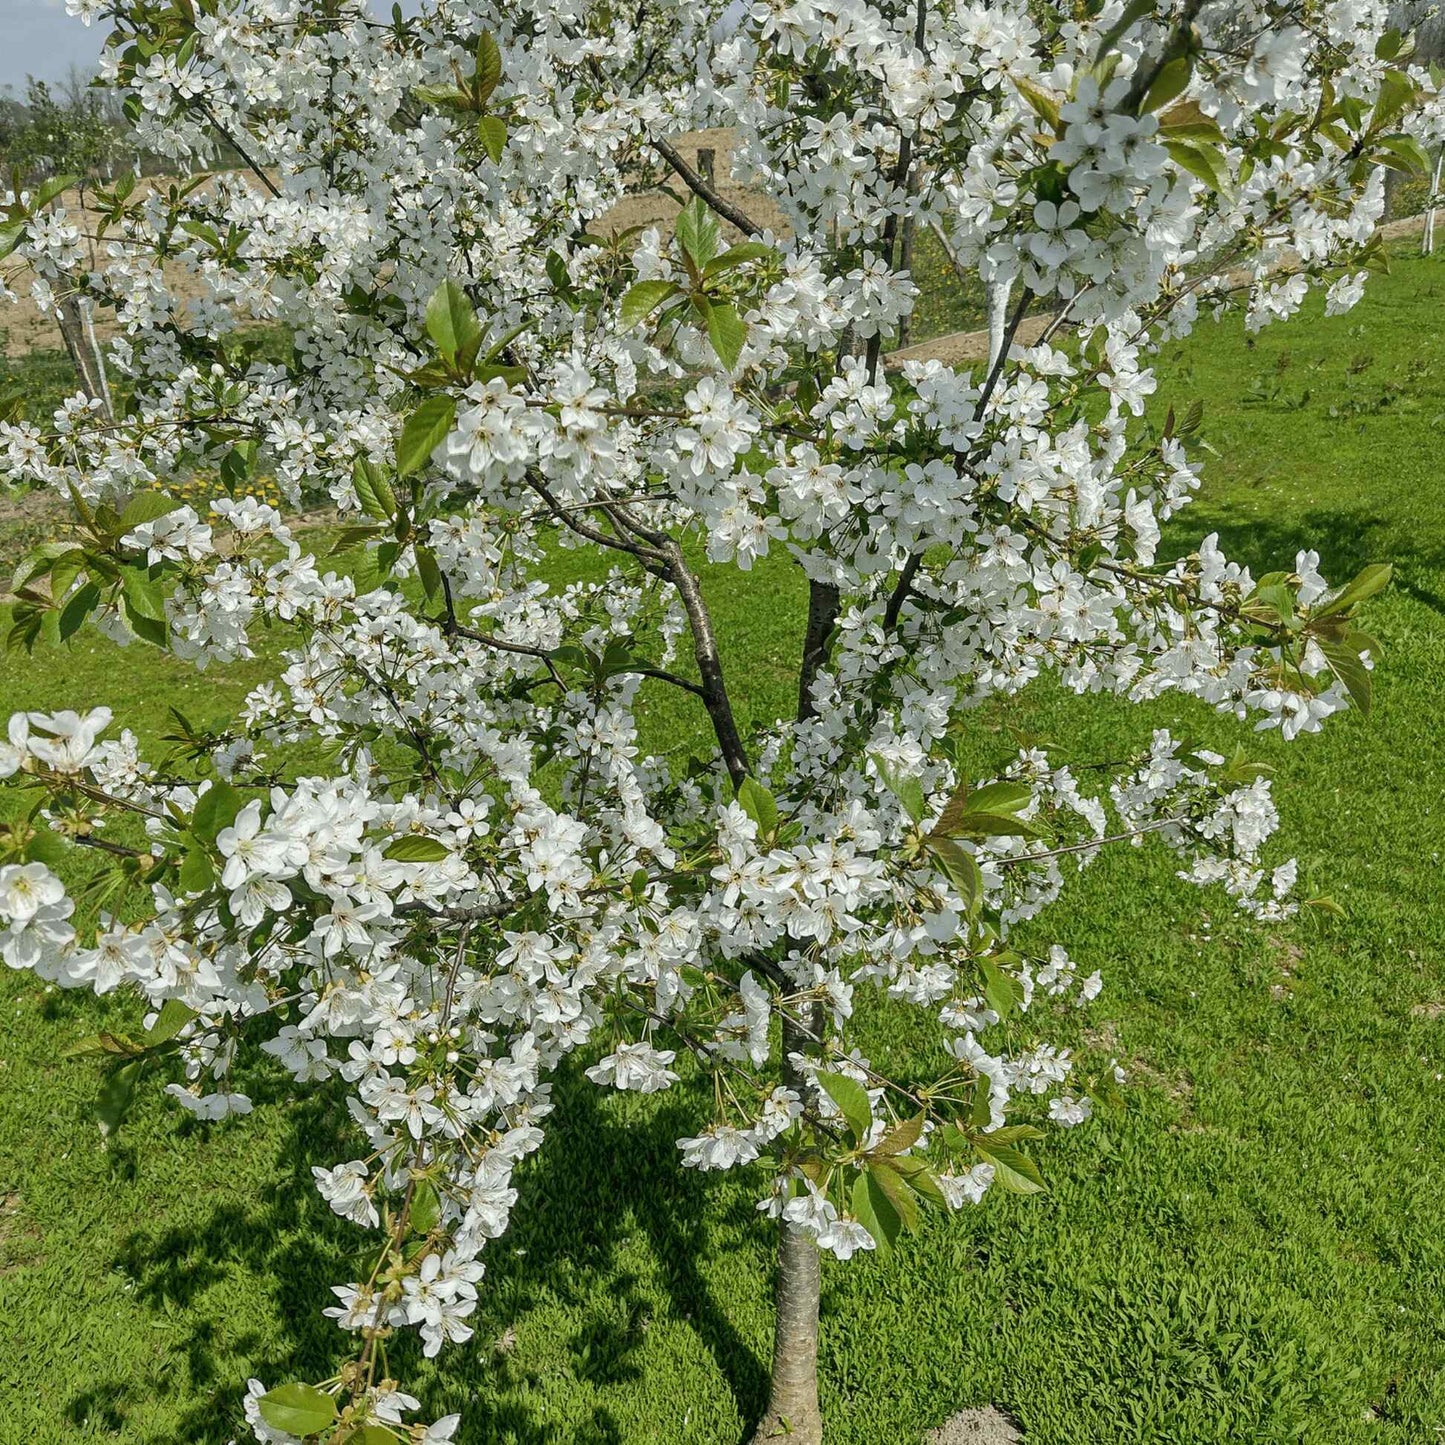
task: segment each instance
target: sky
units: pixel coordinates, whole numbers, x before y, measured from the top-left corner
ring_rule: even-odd
[[[87,28],[79,20],[65,15],[64,0],[0,0],[0,92],[23,96],[27,75],[53,82],[64,79],[73,63],[88,72],[93,70],[110,27],[99,20]],[[415,0],[403,0],[403,10],[415,11]],[[390,13],[391,0],[379,5],[380,13]]]
[[[65,14],[63,0],[0,0],[0,91],[9,86],[11,94],[22,95],[27,74],[51,81],[64,79],[72,62],[88,71],[95,66],[107,29],[98,23],[89,28]]]

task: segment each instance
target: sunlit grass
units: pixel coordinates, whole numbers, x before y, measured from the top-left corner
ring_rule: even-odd
[[[1034,1200],[992,1196],[983,1208],[929,1226],[895,1257],[827,1269],[822,1370],[833,1442],[909,1442],[961,1406],[994,1400],[1017,1416],[1031,1445],[1228,1441],[1429,1442],[1445,1422],[1445,1243],[1438,1206],[1445,1189],[1445,902],[1440,867],[1445,841],[1445,496],[1436,459],[1445,425],[1445,345],[1435,264],[1407,260],[1347,318],[1305,320],[1246,342],[1236,321],[1166,349],[1156,410],[1205,401],[1206,491],[1168,538],[1180,550],[1211,528],[1258,572],[1318,547],[1328,576],[1393,559],[1398,581],[1368,617],[1387,649],[1372,720],[1351,716],[1296,744],[1245,735],[1246,746],[1275,766],[1287,848],[1300,854],[1307,891],[1336,897],[1348,915],[1259,930],[1177,880],[1162,848],[1124,849],[1089,870],[1038,937],[1062,942],[1107,980],[1103,997],[1062,1031],[1093,1059],[1117,1055],[1132,1073],[1126,1109],[1041,1148],[1051,1192]],[[258,1073],[255,1117],[198,1127],[148,1095],[118,1147],[105,1152],[88,1112],[97,1070],[58,1056],[80,1034],[135,1014],[132,1004],[51,993],[10,974],[0,993],[0,1440],[222,1443],[238,1433],[245,1377],[328,1371],[342,1340],[318,1312],[357,1238],[311,1191],[309,1158],[348,1157],[344,1126],[328,1100],[287,1109],[284,1088]],[[569,1073],[559,1081],[554,1133],[527,1176],[512,1232],[491,1249],[474,1346],[415,1369],[433,1409],[464,1408],[467,1442],[736,1442],[762,1403],[769,1334],[769,1232],[755,1218],[751,1180],[706,1181],[676,1169],[674,1139],[697,1126],[707,1103],[683,1091],[651,1102],[603,1094]],[[0,709],[107,703],[144,737],[155,738],[175,704],[202,724],[222,721],[263,665],[205,673],[85,634],[67,651],[0,658]],[[706,578],[747,725],[787,710],[802,627],[800,581],[776,556],[750,574],[717,570]],[[980,713],[973,742],[981,757],[1007,757],[1014,727],[1065,740],[1075,761],[1117,757],[1166,722],[1216,744],[1240,735],[1234,723],[1175,703],[1140,709],[1070,699],[1046,688]],[[645,743],[661,751],[702,731],[693,700],[647,685]],[[889,1067],[906,1068],[920,1044],[907,1015],[872,1009],[865,1046]]]

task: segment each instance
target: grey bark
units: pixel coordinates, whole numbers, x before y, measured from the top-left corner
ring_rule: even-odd
[[[822,1445],[822,1418],[818,1400],[817,1367],[821,1281],[821,1261],[817,1246],[809,1235],[780,1220],[778,1263],[775,1291],[775,1332],[769,1405],[752,1439],[752,1445],[785,1440],[791,1445]],[[785,1015],[783,1025],[784,1079],[807,1097],[808,1089],[803,1076],[791,1060],[795,1054],[815,1053],[822,1024],[820,1004],[805,1005],[797,1022]]]
[[[106,422],[114,422],[114,412],[102,350],[94,329],[91,305],[87,297],[72,291],[58,300],[57,317],[63,341],[74,366],[82,389],[89,398],[101,401]]]

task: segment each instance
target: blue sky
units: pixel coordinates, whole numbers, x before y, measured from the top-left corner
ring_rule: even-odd
[[[10,87],[15,94],[22,94],[27,73],[51,81],[63,79],[72,62],[88,70],[95,65],[107,30],[98,23],[88,29],[78,20],[66,16],[62,0],[0,0],[0,88]]]

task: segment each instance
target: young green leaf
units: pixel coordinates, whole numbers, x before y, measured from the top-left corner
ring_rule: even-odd
[[[398,442],[396,459],[398,476],[405,477],[421,469],[450,432],[455,421],[455,401],[450,395],[436,395],[425,399],[407,419]]]
[[[682,295],[681,288],[671,281],[659,279],[639,281],[624,295],[620,309],[620,319],[624,328],[631,329],[654,311],[665,301],[672,297]]]
[[[712,302],[708,304],[707,321],[708,336],[714,351],[729,371],[736,369],[749,329],[734,307],[729,304]]]
[[[974,856],[951,839],[929,836],[926,845],[954,887],[970,914],[976,911],[982,892],[982,876]]]
[[[193,814],[191,828],[196,837],[208,843],[214,842],[220,831],[232,823],[244,805],[244,800],[241,794],[227,782],[217,779],[197,800]]]
[[[397,512],[397,504],[394,492],[382,469],[368,459],[360,457],[353,463],[352,476],[353,487],[363,510],[369,516],[384,519],[393,518]]]
[[[483,31],[479,37],[476,55],[476,70],[473,82],[473,93],[478,103],[485,106],[501,80],[503,72],[502,56],[495,37],[489,31]]]
[[[313,1386],[297,1382],[280,1386],[261,1396],[258,1405],[260,1414],[265,1423],[278,1430],[303,1438],[323,1431],[337,1419],[335,1399]]]
[[[430,1180],[422,1180],[417,1186],[413,1195],[409,1220],[412,1230],[419,1235],[426,1235],[435,1229],[441,1218],[441,1201],[435,1186]]]
[[[1381,593],[1390,583],[1393,567],[1389,564],[1368,564],[1341,591],[1314,614],[1315,619],[1342,614],[1357,604]]]
[[[865,1087],[850,1076],[830,1071],[826,1072],[820,1071],[817,1076],[818,1084],[840,1109],[856,1140],[860,1142],[865,1139],[872,1125],[872,1113],[871,1104]]]
[[[750,261],[758,261],[770,259],[777,254],[774,248],[763,243],[754,241],[741,243],[732,247],[706,264],[702,271],[704,279],[710,279],[721,273]]]
[[[500,117],[492,115],[484,115],[478,119],[477,126],[478,137],[489,159],[495,164],[500,163],[506,147],[507,139],[507,129],[505,121]]]
[[[397,861],[418,863],[425,862],[439,862],[451,856],[451,851],[437,839],[421,835],[408,835],[393,841],[385,851],[385,857]]]
[[[135,1058],[116,1069],[108,1076],[95,1103],[94,1114],[103,1136],[108,1139],[118,1131],[133,1100],[137,1084],[144,1066],[144,1059]]]
[[[872,1153],[886,1155],[899,1155],[917,1143],[922,1134],[926,1116],[921,1112],[901,1122],[888,1131],[873,1148]]]
[[[718,255],[721,242],[721,231],[717,217],[700,197],[693,197],[677,216],[675,233],[677,240],[699,271]]]
[[[744,811],[757,825],[760,839],[766,841],[774,835],[778,821],[778,810],[775,798],[769,790],[751,777],[745,778],[737,791],[737,800]]]
[[[976,1150],[995,1169],[995,1182],[1010,1192],[1021,1194],[1032,1194],[1044,1191],[1045,1185],[1036,1164],[1012,1145],[991,1142],[989,1135],[978,1135],[973,1141]]]
[[[452,360],[470,342],[480,339],[481,329],[474,307],[460,285],[448,277],[431,296],[426,309],[426,331],[445,359]]]

